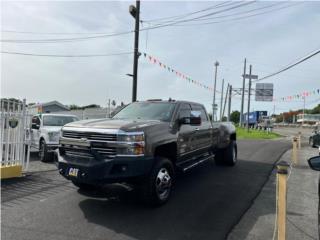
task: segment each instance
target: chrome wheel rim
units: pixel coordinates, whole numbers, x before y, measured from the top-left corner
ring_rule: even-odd
[[[166,168],[161,168],[158,173],[157,176],[155,184],[156,184],[156,192],[160,200],[164,200],[167,199],[170,193],[172,182],[171,176]]]

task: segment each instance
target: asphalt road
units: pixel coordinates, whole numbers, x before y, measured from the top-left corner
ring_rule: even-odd
[[[218,239],[224,239],[248,208],[267,180],[273,165],[290,145],[288,141],[283,140],[263,141],[254,141],[242,140],[238,142],[239,162],[235,167],[218,167],[210,162],[178,177],[172,197],[166,205],[155,209],[147,207],[141,204],[138,197],[134,191],[119,185],[107,186],[103,193],[88,193],[87,196],[80,194],[75,187],[58,175],[58,171],[50,171],[32,174],[21,180],[8,181],[2,182],[2,223],[1,234],[3,240],[44,240],[86,239],[121,240],[129,239],[152,240]]]

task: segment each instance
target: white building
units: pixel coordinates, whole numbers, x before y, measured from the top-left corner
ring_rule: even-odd
[[[297,117],[297,122],[300,123],[314,124],[320,122],[320,114],[298,114]]]

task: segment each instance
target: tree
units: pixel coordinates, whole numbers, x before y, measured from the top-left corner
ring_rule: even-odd
[[[317,105],[319,106],[317,106],[311,110],[311,114],[320,114],[320,104]]]
[[[233,111],[230,116],[230,121],[236,123],[236,124],[239,123],[240,119],[240,112],[238,111]]]

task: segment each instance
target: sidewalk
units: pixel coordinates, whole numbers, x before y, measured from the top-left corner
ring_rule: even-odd
[[[302,240],[307,239],[319,240],[318,225],[318,209],[319,197],[318,192],[319,172],[311,170],[308,165],[307,161],[310,157],[318,155],[318,149],[309,147],[304,147],[298,151],[298,155],[299,163],[297,167],[293,167],[288,179],[287,206],[287,240]],[[227,240],[260,240],[273,239],[275,222],[276,202],[276,170],[274,170],[261,192],[255,200],[250,208],[244,215],[228,236]],[[291,149],[281,157],[280,161],[285,161],[291,164]]]
[[[36,172],[51,171],[57,170],[56,162],[49,162],[45,163],[40,161],[39,157],[37,152],[31,152],[30,154],[30,158],[29,165],[26,171],[24,171],[24,174],[27,174]]]

